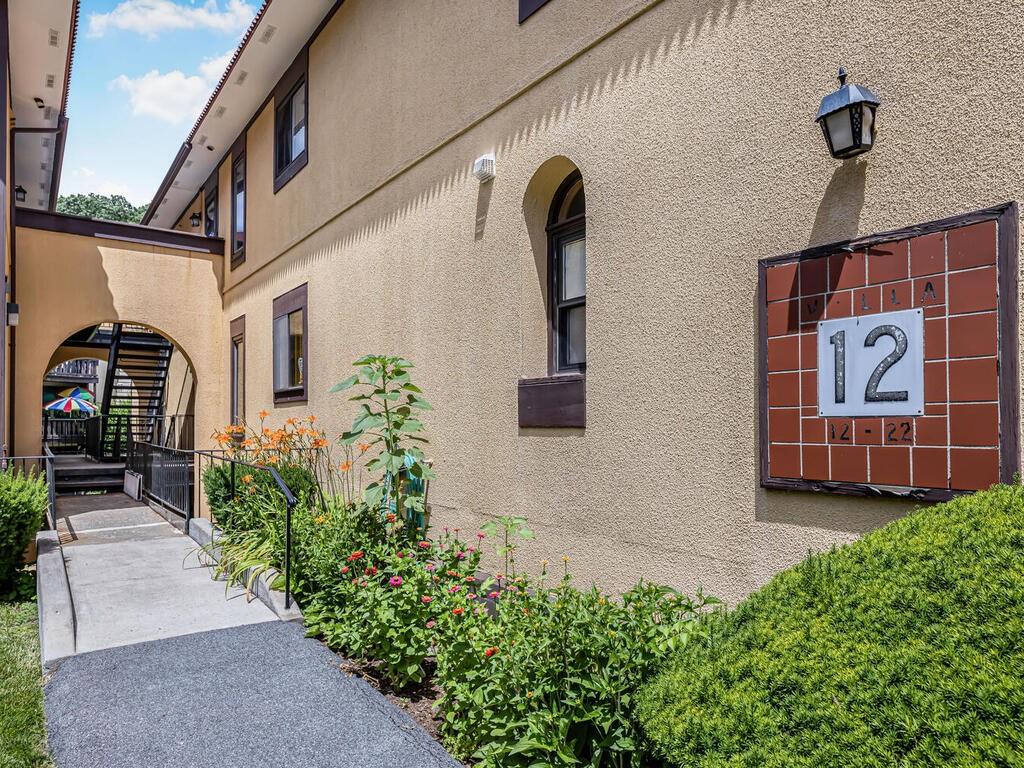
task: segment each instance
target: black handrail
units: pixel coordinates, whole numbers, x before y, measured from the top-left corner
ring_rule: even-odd
[[[126,456],[126,468],[140,476],[143,494],[148,498],[185,517],[187,524],[194,516],[194,469],[194,451],[169,448],[158,444],[132,441]]]
[[[222,461],[230,464],[230,488],[232,500],[236,495],[236,466],[262,471],[268,471],[285,499],[286,506],[285,517],[285,547],[284,560],[285,582],[285,610],[289,609],[291,605],[292,520],[294,507],[298,504],[298,500],[276,469],[271,466],[262,465],[243,461],[227,455],[226,451],[203,450],[193,452],[202,457],[205,456],[212,461]]]

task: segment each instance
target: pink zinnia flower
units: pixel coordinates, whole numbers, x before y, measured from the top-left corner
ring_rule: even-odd
[[[435,570],[436,567],[434,563],[427,563],[425,567],[427,571],[431,572]]]
[[[469,593],[468,595],[467,593],[467,598],[473,600],[477,599],[477,594],[473,593]]]
[[[392,576],[389,580],[389,585],[392,587],[398,587],[402,585],[403,581],[402,577],[396,576]]]
[[[431,620],[426,623],[426,628],[431,629],[437,624],[434,620]]]
[[[459,585],[453,585],[449,590],[451,594],[457,593],[461,590],[461,586]]]
[[[499,594],[497,591],[493,591],[488,594],[489,598],[493,599],[497,599],[499,598]]]
[[[431,547],[431,543],[428,541],[420,541],[418,545],[421,549],[428,549]]]
[[[398,558],[403,558],[406,556],[405,555],[404,551],[398,551],[396,554]]]
[[[466,558],[467,554],[465,551],[461,551],[457,553],[456,552],[456,557],[458,560],[462,560]]]
[[[423,595],[421,598],[421,602],[424,604],[428,604],[432,602],[432,597],[427,595]]]

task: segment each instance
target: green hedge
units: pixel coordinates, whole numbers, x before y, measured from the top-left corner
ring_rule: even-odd
[[[35,534],[40,530],[48,504],[48,494],[44,479],[33,472],[27,475],[19,471],[9,470],[0,473],[0,593],[11,586],[16,572],[21,566],[24,552]]]
[[[691,644],[675,656],[671,665],[642,692],[639,713],[653,752],[673,766],[1020,766],[1024,748],[1024,489],[1004,486],[914,513],[846,547],[810,559],[782,573],[732,611],[704,618],[710,640]]]

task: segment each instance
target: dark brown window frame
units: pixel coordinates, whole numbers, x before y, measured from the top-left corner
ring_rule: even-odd
[[[233,269],[245,262],[245,246],[249,223],[247,209],[249,199],[246,160],[246,132],[243,133],[232,148],[231,157],[230,190],[231,222],[231,238],[230,242],[231,260],[231,268]],[[236,249],[235,245],[239,238],[239,233],[237,229],[236,180],[236,170],[240,166],[242,173],[243,193],[245,194],[244,227],[241,233],[241,239],[242,245]]]
[[[586,370],[586,362],[579,364],[563,363],[562,356],[560,312],[564,309],[569,309],[579,306],[586,306],[586,293],[582,298],[564,302],[560,300],[560,265],[559,248],[563,242],[574,239],[581,235],[586,239],[586,213],[558,222],[558,212],[567,194],[582,178],[580,171],[575,171],[562,182],[554,196],[547,229],[548,245],[547,273],[549,297],[548,305],[549,341],[549,376],[568,375],[584,375]]]
[[[275,194],[302,170],[308,163],[310,133],[309,126],[308,47],[304,47],[274,89],[274,130],[273,134],[274,150],[274,179],[273,188]],[[297,90],[305,86],[304,112],[305,136],[305,145],[302,152],[286,164],[282,164],[281,147],[282,115]]]
[[[309,368],[308,351],[309,347],[308,326],[308,284],[304,283],[273,300],[273,307],[271,333],[272,348],[271,367],[271,375],[273,380],[275,358],[273,324],[279,318],[301,309],[303,313],[302,372],[302,386],[278,390],[272,379],[275,404],[306,402],[308,398]]]
[[[245,423],[246,363],[245,336],[245,315],[241,315],[230,322],[229,370],[230,374],[230,406],[229,421],[234,424]],[[239,341],[242,345],[240,365],[236,360],[235,348]],[[240,403],[235,399],[238,388],[235,381],[240,381],[242,394]]]
[[[203,234],[209,237],[216,237],[219,232],[219,224],[218,173],[218,167],[214,169],[203,188]],[[214,226],[214,231],[212,235],[208,232],[211,219]],[[213,215],[209,215],[211,205],[212,201]]]
[[[519,24],[521,24],[528,18],[538,11],[542,7],[547,4],[550,0],[519,0]]]

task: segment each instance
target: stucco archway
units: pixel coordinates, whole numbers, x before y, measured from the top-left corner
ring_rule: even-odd
[[[80,329],[105,323],[136,323],[156,330],[180,349],[189,362],[198,384],[195,405],[195,432],[198,446],[225,420],[224,376],[225,344],[222,337],[221,258],[212,254],[39,230],[19,229],[17,233],[17,291],[22,310],[14,347],[13,397],[14,443],[8,452],[19,455],[37,455],[40,449],[41,383],[56,350]]]

